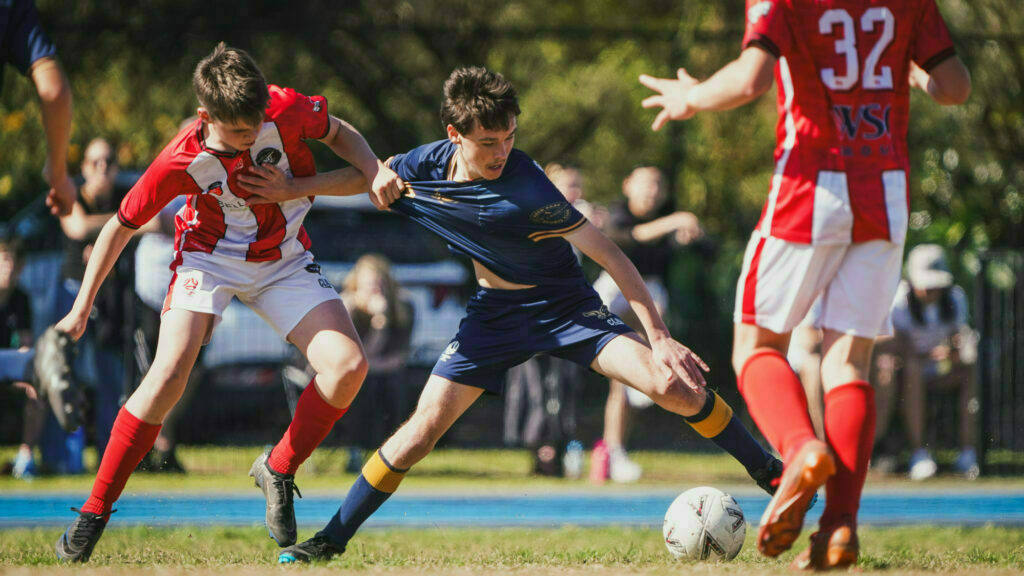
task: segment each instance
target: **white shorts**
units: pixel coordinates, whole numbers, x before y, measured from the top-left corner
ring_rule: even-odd
[[[903,245],[880,240],[854,244],[816,245],[793,243],[762,235],[756,230],[752,235],[745,254],[737,289],[734,319],[736,323],[753,324],[777,333],[788,333],[800,324],[817,298],[821,297],[821,309],[814,321],[815,327],[866,338],[889,335],[893,332],[890,313],[901,273]]]
[[[184,252],[182,262],[175,270],[164,302],[163,311],[177,309],[215,315],[214,327],[219,322],[232,297],[236,297],[265,320],[284,340],[312,308],[326,301],[341,299],[331,284],[322,274],[309,251],[296,257],[270,262],[251,262],[198,252]]]

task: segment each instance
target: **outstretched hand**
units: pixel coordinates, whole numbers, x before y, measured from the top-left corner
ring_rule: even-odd
[[[246,199],[247,205],[269,204],[283,202],[294,199],[300,195],[294,190],[292,178],[276,166],[271,164],[254,165],[239,174],[237,179],[246,191],[254,195]]]
[[[669,120],[685,120],[693,116],[698,111],[688,104],[687,97],[691,89],[698,84],[697,80],[688,74],[685,69],[679,68],[677,72],[677,79],[668,79],[658,78],[644,74],[640,75],[639,80],[643,85],[658,93],[643,100],[641,105],[645,108],[661,107],[662,108],[652,124],[652,130],[656,131],[661,129]]]
[[[702,359],[685,346],[673,339],[665,338],[652,344],[652,353],[655,363],[660,366],[663,374],[667,380],[672,380],[678,377],[688,386],[696,392],[707,385],[702,372],[707,372],[711,370]]]

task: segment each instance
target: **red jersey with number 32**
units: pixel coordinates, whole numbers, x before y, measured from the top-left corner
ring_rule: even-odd
[[[255,164],[274,164],[286,174],[299,177],[315,175],[314,158],[303,139],[321,139],[327,135],[330,125],[326,99],[320,96],[307,97],[293,90],[270,85],[270,98],[264,119],[253,146],[249,150],[228,154],[207,147],[203,135],[202,124],[199,120],[181,131],[162,151],[122,201],[118,214],[119,222],[128,227],[137,228],[146,223],[177,195],[188,195],[188,201],[176,215],[175,265],[180,262],[182,252],[201,252],[247,261],[272,261],[304,253],[311,244],[301,224],[312,203],[312,198],[303,198],[275,204],[247,206],[244,199],[250,196],[237,181],[238,174]]]
[[[761,234],[797,243],[840,244],[881,239],[903,244],[909,216],[907,135],[909,108],[909,73],[911,60],[927,71],[955,54],[951,38],[934,0],[747,0],[745,47],[756,46],[778,58],[775,73],[778,94],[776,168],[759,225]]]

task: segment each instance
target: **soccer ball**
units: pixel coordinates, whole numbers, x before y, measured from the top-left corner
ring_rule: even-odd
[[[688,490],[676,498],[666,512],[663,527],[664,541],[670,553],[677,558],[688,558],[696,560],[729,560],[735,557],[741,550],[746,535],[746,523],[743,512],[734,498],[718,489],[704,486]]]

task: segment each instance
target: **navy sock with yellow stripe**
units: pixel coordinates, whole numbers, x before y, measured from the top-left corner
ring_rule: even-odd
[[[731,407],[712,390],[707,390],[706,402],[697,414],[684,418],[699,434],[711,440],[738,460],[750,474],[765,467],[771,457],[751,435],[735,415]]]
[[[408,469],[397,469],[389,463],[378,450],[364,466],[362,472],[351,488],[345,500],[337,512],[322,531],[334,545],[343,550],[359,528],[395,491]]]

